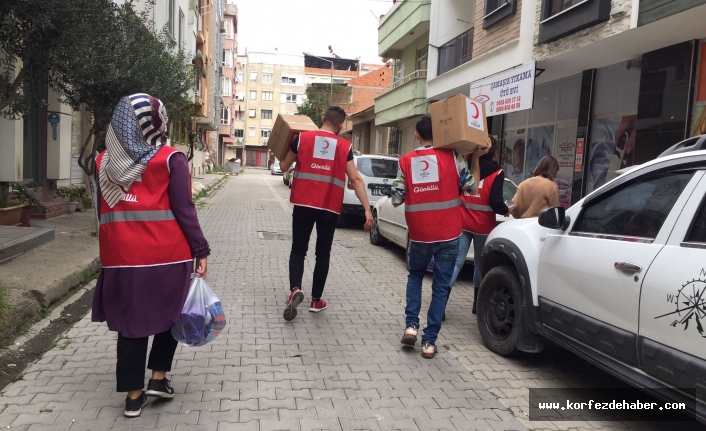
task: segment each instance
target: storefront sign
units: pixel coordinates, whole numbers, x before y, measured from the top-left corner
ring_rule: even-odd
[[[578,138],[576,145],[576,151],[575,166],[574,170],[577,172],[583,172],[583,162],[584,146],[584,142],[585,142],[584,138]]]
[[[533,108],[533,102],[535,75],[535,62],[531,62],[471,84],[470,97],[485,103],[487,117]]]

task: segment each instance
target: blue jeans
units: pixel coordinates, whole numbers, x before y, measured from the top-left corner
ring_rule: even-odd
[[[436,343],[450,292],[451,280],[454,269],[454,265],[458,252],[459,240],[455,239],[450,241],[434,243],[423,243],[412,241],[410,243],[409,271],[406,295],[407,305],[405,310],[406,316],[406,325],[419,325],[419,314],[421,310],[422,296],[422,284],[427,266],[433,257],[435,261],[433,272],[432,297],[427,316],[427,324],[422,337],[422,342]]]
[[[469,249],[472,241],[474,249],[474,265],[473,284],[475,288],[480,288],[482,269],[480,259],[482,251],[488,237],[488,235],[475,234],[464,231],[459,239],[459,251],[456,259],[454,272],[452,277],[451,286],[453,287],[464,264]]]

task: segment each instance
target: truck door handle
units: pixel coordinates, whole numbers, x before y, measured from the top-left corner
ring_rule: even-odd
[[[637,273],[641,272],[642,268],[641,266],[633,263],[627,262],[615,262],[614,267],[622,271],[633,273]]]

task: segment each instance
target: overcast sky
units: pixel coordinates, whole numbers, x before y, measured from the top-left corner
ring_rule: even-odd
[[[388,11],[392,6],[392,0],[228,0],[238,6],[239,21],[238,34],[238,53],[244,55],[246,47],[249,52],[276,52],[290,54],[300,54],[305,51],[315,55],[328,56],[328,45],[332,46],[335,53],[341,57],[353,59],[359,57],[365,63],[381,63],[377,50],[377,39],[378,17]]]

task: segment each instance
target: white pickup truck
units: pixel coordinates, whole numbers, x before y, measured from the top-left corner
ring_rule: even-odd
[[[706,247],[706,150],[705,135],[677,144],[658,158],[616,178],[567,209],[559,207],[545,210],[539,218],[512,220],[501,224],[491,233],[482,253],[483,277],[478,297],[477,322],[483,340],[491,350],[502,355],[510,355],[519,351],[539,352],[546,338],[629,383],[665,400],[686,401],[689,395],[678,388],[696,388],[697,400],[694,414],[703,421],[706,415]]]

